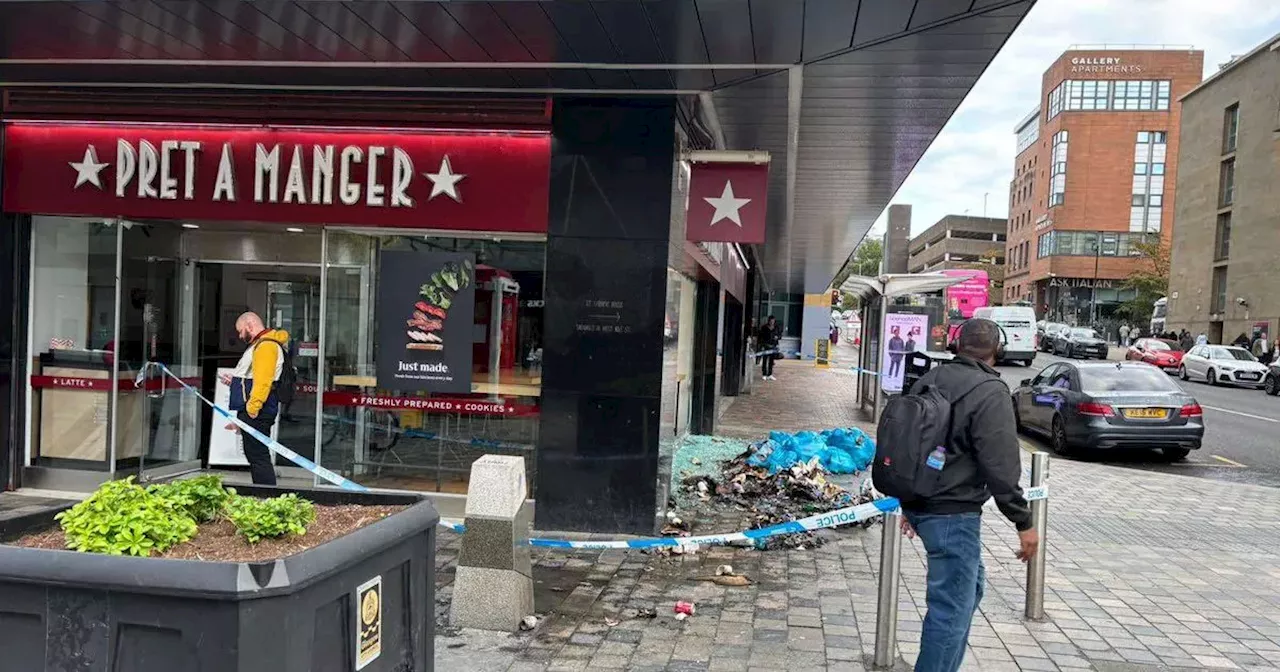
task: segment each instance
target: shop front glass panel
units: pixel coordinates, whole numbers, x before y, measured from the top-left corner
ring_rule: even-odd
[[[680,274],[679,279],[680,286],[679,297],[680,304],[677,350],[677,362],[678,398],[676,406],[676,420],[675,435],[680,436],[688,432],[691,419],[692,399],[692,373],[694,356],[694,342],[696,314],[696,286],[694,281],[686,276]]]
[[[324,389],[319,441],[322,465],[361,483],[373,487],[465,493],[472,461],[487,453],[524,457],[533,487],[541,389],[545,241],[333,230],[327,231],[324,303]],[[456,343],[456,326],[444,322],[458,312],[451,299],[470,294],[451,276],[448,283],[424,260],[421,277],[414,276],[406,294],[404,277],[381,278],[383,260],[397,253],[421,253],[426,260],[438,255],[459,255],[473,265],[472,321],[460,346]],[[411,351],[440,353],[451,361],[468,363],[470,384],[460,383],[468,392],[403,391],[379,380]],[[379,311],[380,297],[402,293],[414,300]],[[379,352],[379,341],[395,343],[395,352]],[[441,333],[451,333],[450,340],[437,340]],[[446,349],[462,347],[464,355]]]
[[[120,385],[115,393],[119,419],[116,435],[116,455],[137,458],[128,465],[136,470],[195,462],[199,459],[199,400],[183,390],[178,380],[199,386],[199,370],[194,345],[194,268],[183,256],[183,228],[170,222],[126,222],[121,232],[120,329],[114,350],[120,371]],[[163,364],[169,372],[150,366],[141,388],[133,382],[147,362]]]
[[[112,392],[115,388],[115,355],[117,237],[118,227],[114,220],[39,216],[32,217],[32,256],[29,343],[28,463],[34,466],[112,472],[111,442],[112,427],[117,415]],[[116,453],[116,461],[139,458],[135,449]],[[120,374],[118,384],[126,384],[126,374]]]
[[[682,276],[677,271],[669,268],[667,272],[667,285],[663,335],[663,362],[661,411],[661,443],[669,454],[674,451],[675,440],[678,436],[677,431],[677,409],[680,399],[680,386],[682,379],[678,372],[679,351],[678,347],[682,331],[680,322],[681,308]]]

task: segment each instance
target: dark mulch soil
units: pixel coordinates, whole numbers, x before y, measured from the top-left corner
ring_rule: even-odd
[[[316,505],[317,518],[304,536],[265,539],[252,546],[237,535],[232,524],[224,519],[201,525],[195,538],[154,557],[226,562],[249,562],[271,560],[287,557],[345,535],[405,509],[406,506]],[[56,527],[50,530],[25,536],[12,542],[14,546],[65,550],[65,538],[61,529]]]

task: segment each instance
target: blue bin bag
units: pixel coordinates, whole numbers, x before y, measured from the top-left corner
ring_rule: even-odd
[[[820,433],[803,431],[793,435],[775,431],[770,433],[769,439],[757,445],[747,460],[751,466],[766,467],[771,475],[798,464],[807,463],[816,457],[823,468],[830,473],[849,474],[863,471],[870,465],[875,453],[874,439],[858,428],[826,430]]]

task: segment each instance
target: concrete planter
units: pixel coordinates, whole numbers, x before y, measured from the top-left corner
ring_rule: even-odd
[[[238,563],[122,557],[0,546],[0,671],[155,672],[350,672],[405,672],[433,670],[435,543],[438,513],[426,498],[410,495],[238,486],[239,493],[266,497],[292,491],[319,504],[409,505],[406,510],[291,557],[267,562]],[[0,539],[13,539],[41,522],[29,520],[0,531]]]

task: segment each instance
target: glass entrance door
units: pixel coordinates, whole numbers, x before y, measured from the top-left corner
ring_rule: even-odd
[[[144,224],[131,222],[123,231],[120,291],[120,331],[116,350],[122,384],[117,389],[117,407],[120,420],[116,436],[117,455],[136,456],[136,465],[130,465],[141,481],[199,468],[199,399],[182,387],[182,383],[199,387],[199,371],[195,355],[193,264],[182,256],[182,229],[171,223]]]

